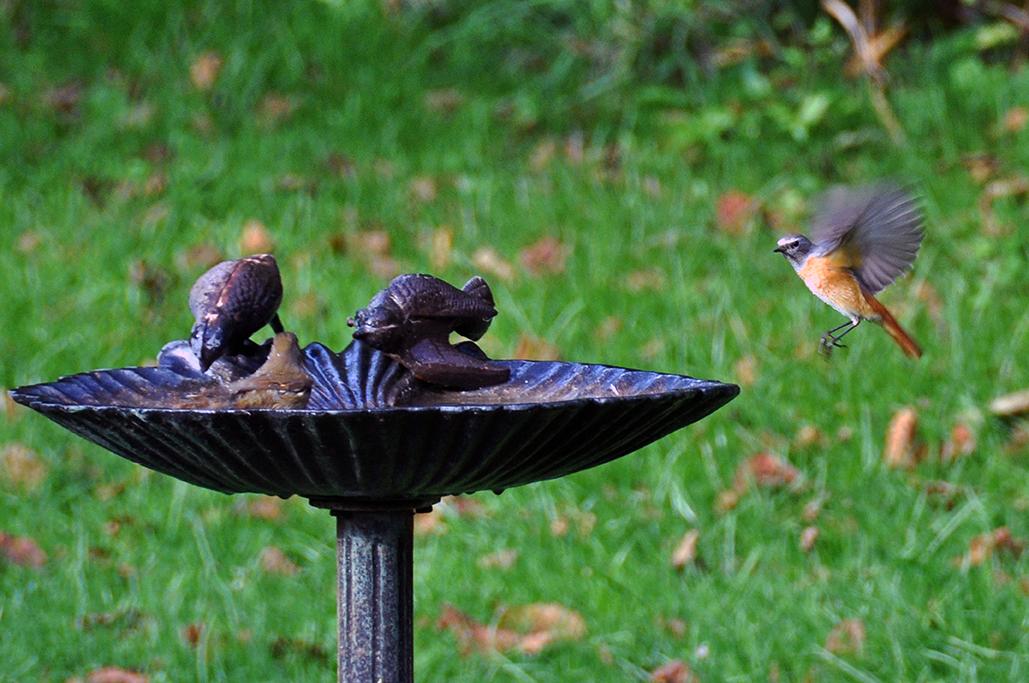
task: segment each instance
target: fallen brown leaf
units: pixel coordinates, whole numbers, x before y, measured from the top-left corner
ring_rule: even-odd
[[[826,440],[824,434],[815,426],[808,424],[804,424],[798,430],[794,438],[794,444],[799,448],[803,449],[824,446]]]
[[[1017,559],[1026,548],[1026,542],[1022,539],[1015,538],[1008,527],[1000,527],[992,531],[977,536],[971,539],[968,552],[964,555],[954,559],[954,564],[961,567],[972,567],[979,566],[997,552],[1007,552]]]
[[[887,466],[893,468],[910,468],[915,466],[919,459],[919,450],[916,446],[918,419],[917,413],[914,408],[906,407],[897,411],[892,418],[887,430],[883,459]]]
[[[43,244],[43,238],[37,231],[27,230],[21,233],[18,238],[16,244],[17,251],[26,255],[33,253]]]
[[[950,438],[942,444],[941,448],[940,457],[943,462],[949,462],[970,454],[974,452],[976,447],[976,438],[970,427],[963,423],[958,423],[952,428]]]
[[[601,321],[594,333],[597,340],[603,342],[610,340],[622,329],[623,325],[622,319],[616,316],[608,316]]]
[[[666,277],[663,271],[656,267],[637,270],[631,272],[624,278],[625,289],[633,293],[637,293],[645,291],[660,291],[665,285],[666,281]]]
[[[1024,128],[1029,120],[1029,109],[1023,106],[1016,106],[1008,110],[1003,117],[1002,128],[1006,133],[1018,133]]]
[[[1029,413],[1029,388],[1000,396],[992,400],[989,407],[990,411],[995,415],[1002,417],[1013,417]]]
[[[564,271],[570,249],[556,238],[552,236],[545,236],[520,251],[519,258],[522,265],[530,274],[536,276],[552,274],[558,274]]]
[[[859,619],[845,619],[838,623],[831,631],[826,640],[825,649],[834,654],[839,655],[860,654],[866,639],[866,630],[863,621]]]
[[[681,571],[688,565],[693,563],[696,558],[699,538],[699,530],[693,529],[686,532],[674,550],[671,559],[673,567],[677,570]]]
[[[260,495],[262,496],[248,497],[241,509],[241,512],[250,517],[270,521],[278,521],[282,516],[282,499],[272,496]]]
[[[694,683],[699,680],[686,663],[680,660],[672,660],[657,668],[651,672],[650,680],[654,683]]]
[[[449,265],[451,261],[453,249],[454,233],[452,227],[443,224],[432,231],[429,259],[434,270],[439,271],[445,270]]]
[[[48,469],[46,464],[38,454],[23,444],[17,443],[11,443],[6,445],[0,453],[0,474],[4,480],[25,491],[33,491],[41,485],[46,477]]]
[[[489,627],[475,621],[468,616],[451,605],[444,605],[436,625],[439,630],[449,630],[456,636],[460,653],[465,656],[474,650],[483,653],[508,651],[518,646],[521,639],[520,635],[510,630]]]
[[[490,247],[483,247],[476,250],[472,256],[472,262],[475,267],[503,281],[510,281],[514,279],[515,275],[515,270],[511,263],[506,260],[494,249]]]
[[[961,159],[961,163],[975,183],[982,185],[995,176],[1000,168],[1000,162],[995,156],[985,153],[974,153],[964,155]]]
[[[487,569],[510,569],[518,559],[519,551],[513,548],[505,548],[483,556],[479,558],[477,564],[480,568]]]
[[[819,494],[814,498],[806,503],[802,512],[802,519],[810,523],[816,521],[819,517],[823,507],[828,498],[824,492]]]
[[[412,197],[418,201],[424,203],[434,202],[438,195],[438,190],[436,181],[432,177],[426,176],[419,176],[412,179],[409,184],[409,189]]]
[[[205,629],[205,625],[201,623],[191,623],[184,627],[181,632],[183,640],[191,647],[196,648],[198,645]]]
[[[258,107],[258,117],[263,125],[268,126],[274,126],[288,119],[294,111],[295,107],[295,103],[290,97],[277,93],[268,93],[263,98]]]
[[[566,159],[573,165],[580,165],[583,161],[585,157],[585,138],[582,130],[577,130],[566,136],[564,144],[564,154]]]
[[[983,232],[987,235],[993,236],[1002,235],[1008,231],[1006,226],[1002,226],[998,221],[993,209],[994,202],[998,199],[1011,196],[1017,196],[1029,193],[1029,177],[1023,176],[994,180],[986,185],[979,199],[979,207],[983,223]]]
[[[443,514],[440,508],[434,507],[430,512],[416,514],[414,518],[414,536],[439,535],[445,534],[447,530]]]
[[[497,622],[498,629],[507,629],[523,635],[518,647],[528,654],[536,654],[552,642],[567,640],[579,640],[584,637],[587,629],[585,621],[580,614],[562,605],[555,603],[535,603],[527,605],[510,607],[503,612]]]
[[[746,387],[752,386],[756,383],[758,376],[758,362],[755,356],[748,354],[738,359],[734,364],[733,373],[736,380],[741,386]]]
[[[487,510],[480,499],[471,496],[463,495],[449,495],[442,498],[441,503],[443,511],[451,511],[459,517],[472,517],[474,518],[486,516]]]
[[[740,235],[744,233],[757,208],[757,202],[748,195],[737,190],[731,190],[724,193],[717,199],[716,208],[716,224],[719,229],[731,235]]]
[[[687,631],[687,623],[682,619],[673,617],[671,618],[659,617],[658,622],[660,626],[673,636],[677,638],[681,638],[684,637]]]
[[[330,659],[328,651],[320,644],[298,638],[278,637],[271,643],[270,650],[274,659],[281,659],[290,654],[298,655],[305,658],[328,663]]]
[[[267,546],[260,552],[260,560],[263,570],[267,572],[287,576],[292,576],[299,572],[300,568],[293,561],[288,558],[282,550],[274,546]]]
[[[791,485],[797,482],[801,473],[784,459],[767,452],[759,452],[741,464],[736,473],[734,480],[734,489],[740,493],[745,492],[751,483],[759,487],[770,488],[779,488]]]
[[[555,157],[557,150],[557,145],[555,141],[548,138],[538,143],[531,153],[529,162],[532,169],[537,172],[541,172],[547,168]]]
[[[83,92],[83,85],[77,81],[71,81],[49,90],[44,95],[44,103],[57,113],[65,117],[73,117],[77,116]]]
[[[522,333],[519,338],[512,357],[519,359],[534,360],[558,360],[560,357],[559,349],[553,344],[541,338]]]
[[[212,89],[216,82],[223,64],[222,57],[215,52],[211,51],[202,54],[197,57],[190,66],[190,78],[195,88],[201,91],[208,91]]]
[[[176,259],[177,265],[181,271],[189,273],[207,270],[225,259],[223,252],[215,245],[208,243],[201,243],[187,247],[179,252]]]
[[[172,279],[169,273],[162,267],[141,259],[137,259],[130,264],[129,277],[132,284],[141,290],[146,297],[149,304],[153,305],[161,302],[170,287]]]
[[[271,253],[275,247],[273,238],[264,223],[256,219],[250,219],[245,222],[242,229],[239,244],[240,249],[242,254],[249,255],[263,253]]]
[[[13,564],[37,569],[42,567],[47,562],[47,555],[32,538],[25,537],[15,537],[0,531],[0,557]]]
[[[348,156],[339,152],[333,152],[327,157],[326,164],[331,172],[339,177],[345,179],[356,177],[356,166],[353,160]]]
[[[428,110],[438,114],[453,114],[464,102],[464,97],[460,91],[454,88],[445,88],[427,91],[424,97],[424,102],[425,106]]]
[[[146,675],[135,671],[123,669],[116,667],[104,667],[93,671],[88,674],[86,680],[87,683],[148,683],[149,679]]]
[[[819,536],[819,531],[818,527],[812,526],[808,526],[802,530],[799,544],[802,551],[808,554],[813,549]]]

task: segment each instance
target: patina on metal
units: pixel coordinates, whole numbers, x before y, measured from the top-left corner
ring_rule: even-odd
[[[468,389],[494,385],[507,381],[510,374],[507,368],[491,361],[470,341],[455,347],[449,343],[450,333],[455,332],[471,340],[479,340],[497,314],[491,289],[481,277],[473,277],[460,289],[430,275],[409,274],[399,276],[373,298],[367,307],[360,309],[347,323],[355,328],[354,337],[395,358],[419,380],[444,387]]]
[[[293,334],[282,333],[260,346],[248,340],[253,325],[270,315],[272,298],[255,297],[254,314],[233,298],[231,281],[221,289],[229,306],[214,305],[212,322],[232,320],[206,364],[189,340],[172,341],[161,350],[157,366],[94,371],[14,390],[12,397],[72,431],[132,461],[191,483],[227,493],[257,492],[281,496],[300,495],[337,516],[339,629],[339,680],[351,683],[408,682],[413,680],[412,514],[428,510],[444,495],[506,488],[566,475],[624,456],[713,412],[739,394],[737,386],[672,374],[577,363],[487,359],[469,340],[453,348],[446,337],[452,331],[478,340],[496,313],[488,286],[475,277],[461,291],[427,275],[400,277],[355,316],[355,340],[338,353],[316,342],[300,349]],[[217,393],[222,402],[196,402]]]

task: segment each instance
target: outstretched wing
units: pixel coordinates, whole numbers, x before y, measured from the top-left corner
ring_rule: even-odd
[[[862,287],[873,294],[885,288],[908,269],[914,261],[923,237],[921,213],[914,197],[903,189],[895,185],[883,183],[853,188],[841,187],[830,190],[820,198],[813,222],[812,239],[818,254],[834,257],[841,265],[851,268]]]

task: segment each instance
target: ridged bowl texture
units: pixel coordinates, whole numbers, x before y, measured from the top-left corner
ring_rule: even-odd
[[[164,352],[157,366],[94,371],[12,390],[13,399],[38,411],[69,430],[136,463],[197,485],[227,493],[248,492],[374,504],[379,501],[432,501],[444,495],[505,488],[558,477],[601,464],[630,453],[713,412],[739,394],[737,386],[676,375],[598,365],[543,361],[496,361],[511,368],[511,379],[502,385],[467,391],[438,391],[419,382],[391,358],[357,341],[338,354],[315,342],[304,349],[306,368],[315,381],[306,410],[176,408],[177,397],[208,380],[180,354]]]

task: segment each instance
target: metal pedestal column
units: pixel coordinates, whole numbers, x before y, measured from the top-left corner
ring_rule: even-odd
[[[338,652],[338,680],[342,683],[413,683],[413,509],[401,510],[367,511],[334,510],[337,521],[338,612],[339,635]]]

